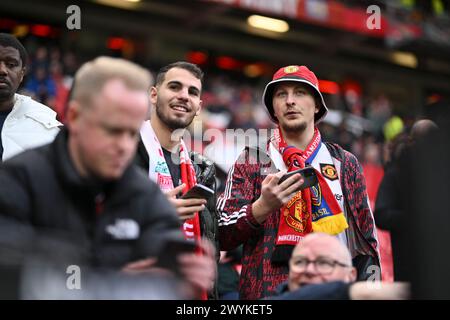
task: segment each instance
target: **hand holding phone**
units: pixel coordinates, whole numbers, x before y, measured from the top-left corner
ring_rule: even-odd
[[[299,190],[302,190],[310,187],[313,186],[318,183],[318,179],[316,175],[315,169],[309,166],[302,169],[291,171],[282,176],[279,181],[278,184],[280,184],[290,177],[298,173],[299,174],[303,177],[304,181],[304,183],[300,186]]]
[[[214,195],[214,191],[211,189],[205,186],[200,184],[196,184],[196,185],[187,191],[181,198],[182,199],[190,199],[194,198],[199,199],[205,199],[207,200]]]

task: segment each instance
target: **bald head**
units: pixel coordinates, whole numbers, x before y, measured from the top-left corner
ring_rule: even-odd
[[[352,263],[351,255],[347,247],[342,244],[336,237],[328,234],[322,233],[311,233],[304,238],[295,248],[292,255],[300,254],[306,250],[306,249],[310,250],[311,249],[316,252],[323,256],[328,256],[341,262],[346,264],[351,265]]]
[[[411,140],[416,141],[425,137],[429,135],[429,134],[438,130],[438,126],[432,121],[428,119],[425,119],[415,122],[411,129],[411,131],[410,136]]]
[[[313,233],[308,235],[300,241],[294,249],[291,257],[288,284],[290,291],[295,290],[304,285],[311,284],[316,284],[334,281],[353,282],[356,278],[356,270],[352,265],[352,260],[351,255],[346,246],[339,241],[336,237],[322,233]]]

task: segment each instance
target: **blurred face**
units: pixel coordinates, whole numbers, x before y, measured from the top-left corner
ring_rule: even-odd
[[[272,100],[273,103],[274,113],[282,130],[286,132],[302,132],[309,127],[314,127],[314,115],[319,111],[319,107],[316,104],[313,94],[307,86],[298,82],[287,82],[280,82],[275,88]]]
[[[110,80],[104,86],[102,91],[97,94],[88,108],[81,108],[77,101],[72,101],[68,113],[68,124],[70,132],[69,145],[71,155],[77,169],[82,176],[95,177],[104,180],[114,180],[120,178],[134,156],[138,140],[140,127],[146,116],[149,105],[147,92],[140,90],[132,90],[126,87],[121,80]]]
[[[12,108],[12,100],[14,95],[23,79],[25,73],[25,69],[22,64],[19,51],[12,47],[4,47],[0,45],[0,103],[7,102],[11,103]]]
[[[356,278],[356,270],[350,265],[349,258],[346,258],[344,249],[337,239],[320,239],[316,238],[311,241],[305,238],[303,243],[297,246],[293,252],[290,262],[288,284],[290,292],[308,284],[317,284],[334,281],[353,282]],[[311,263],[307,261],[315,261],[315,263]]]
[[[200,79],[198,79],[191,73],[185,69],[177,68],[171,68],[166,74],[163,83],[157,87],[151,88],[151,99],[152,103],[155,107],[156,114],[159,119],[164,125],[173,130],[186,128],[190,125],[196,115],[200,113],[202,101],[200,99],[201,90],[202,88]]]

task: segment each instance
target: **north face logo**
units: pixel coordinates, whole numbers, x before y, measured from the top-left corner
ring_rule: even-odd
[[[138,223],[131,219],[116,219],[115,225],[110,225],[106,227],[106,232],[110,234],[113,238],[123,240],[128,240],[137,239],[140,233],[140,229]]]

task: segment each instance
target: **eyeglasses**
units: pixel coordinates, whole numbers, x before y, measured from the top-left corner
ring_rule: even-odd
[[[290,267],[292,271],[299,272],[304,272],[307,268],[311,262],[314,266],[316,272],[323,274],[328,274],[332,273],[336,266],[347,267],[352,267],[348,265],[335,260],[325,259],[310,260],[302,257],[296,258],[291,258],[290,263]]]

